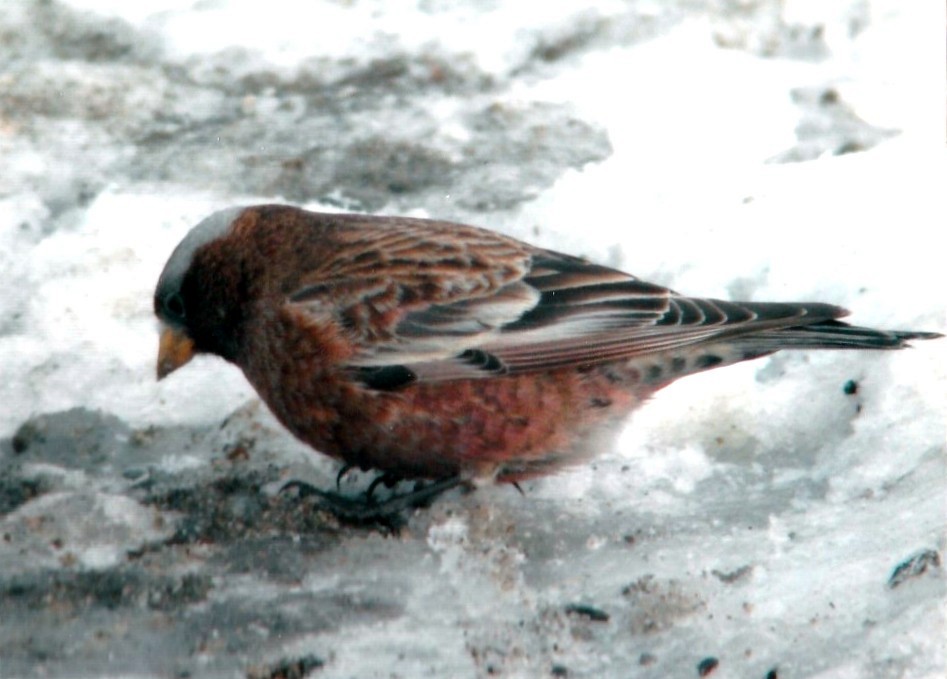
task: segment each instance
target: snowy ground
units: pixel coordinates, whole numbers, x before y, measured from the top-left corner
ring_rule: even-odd
[[[412,517],[398,537],[344,526],[275,491],[289,478],[330,486],[337,468],[281,432],[234,367],[201,359],[159,385],[153,379],[156,341],[150,294],[168,253],[192,224],[219,206],[263,201],[463,220],[610,264],[687,293],[759,300],[820,300],[847,306],[861,325],[945,331],[942,231],[947,220],[942,5],[898,0],[484,1],[252,0],[3,0],[0,9],[0,350],[0,676],[609,677],[765,677],[942,677],[945,673],[945,341],[891,354],[789,353],[683,380],[638,412],[617,447],[586,467],[524,486],[450,495]]]

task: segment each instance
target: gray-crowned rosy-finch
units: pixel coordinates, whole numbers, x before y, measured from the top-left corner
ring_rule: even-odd
[[[153,306],[163,325],[158,364],[159,378],[177,369],[198,352],[216,354],[238,366],[279,420],[303,442],[346,463],[401,478],[515,481],[553,471],[599,451],[631,410],[659,389],[682,376],[788,349],[900,349],[910,340],[939,337],[936,333],[874,330],[838,321],[848,312],[831,304],[735,302],[687,297],[611,268],[537,247],[480,228],[431,220],[310,212],[288,206],[266,205],[219,211],[195,226],[170,257],[157,285]]]

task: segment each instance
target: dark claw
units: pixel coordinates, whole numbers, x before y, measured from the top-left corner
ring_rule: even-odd
[[[367,503],[372,504],[373,500],[373,493],[378,486],[384,484],[386,488],[390,488],[397,484],[401,479],[393,475],[386,473],[382,473],[373,480],[368,487],[365,493]]]
[[[354,469],[354,465],[350,464],[343,464],[343,465],[337,475],[336,482],[336,490],[339,491],[340,487],[341,481],[345,475],[353,469]]]

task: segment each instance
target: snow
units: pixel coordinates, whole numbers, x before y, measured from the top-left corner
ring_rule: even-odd
[[[237,676],[312,655],[325,662],[314,676],[664,676],[693,676],[705,656],[721,661],[712,676],[933,677],[947,673],[945,598],[945,343],[935,340],[898,353],[787,353],[694,376],[673,384],[635,413],[615,446],[582,467],[523,486],[450,494],[413,516],[399,538],[304,517],[274,493],[290,477],[329,487],[338,468],[283,433],[235,368],[203,357],[157,384],[153,288],[167,257],[193,225],[220,208],[265,201],[459,219],[618,267],[685,293],[757,300],[820,300],[847,307],[859,325],[944,332],[943,239],[945,199],[943,6],[887,0],[673,3],[562,0],[542,4],[429,0],[311,2],[15,0],[0,7],[0,266],[8,282],[0,299],[0,564],[0,608],[18,612],[0,617],[0,676]],[[898,564],[927,553],[924,571],[894,586],[888,581]],[[576,603],[606,612],[605,622],[577,613]],[[105,577],[122,584],[123,604],[113,602]]]

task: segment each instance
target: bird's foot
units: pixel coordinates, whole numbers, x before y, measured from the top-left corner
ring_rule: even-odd
[[[453,476],[427,483],[417,482],[412,489],[402,493],[394,494],[382,500],[375,500],[372,492],[381,484],[391,487],[400,480],[387,474],[382,474],[373,481],[361,497],[347,497],[335,492],[325,491],[298,480],[289,481],[281,488],[280,493],[295,489],[298,498],[315,497],[321,508],[329,512],[344,523],[359,525],[378,525],[394,531],[405,523],[401,513],[410,509],[426,507],[439,495],[465,483],[461,477]]]

